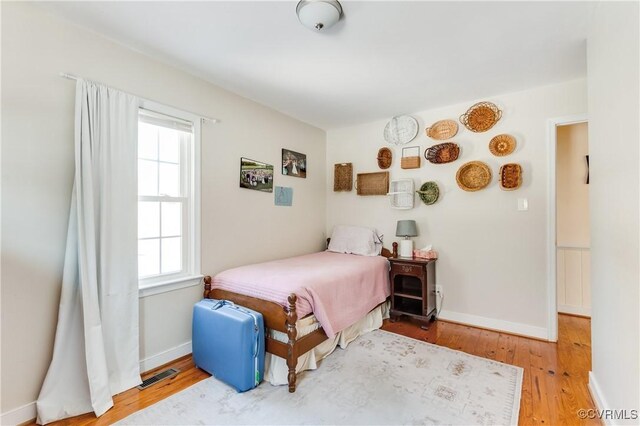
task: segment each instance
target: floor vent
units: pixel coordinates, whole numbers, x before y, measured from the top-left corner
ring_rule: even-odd
[[[166,370],[159,373],[144,380],[141,385],[137,386],[138,389],[143,390],[163,380],[173,377],[178,374],[180,370],[173,368]]]

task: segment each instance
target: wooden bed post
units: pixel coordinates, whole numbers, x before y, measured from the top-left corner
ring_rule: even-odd
[[[286,318],[286,324],[288,340],[287,362],[288,370],[288,378],[289,392],[292,393],[296,391],[296,369],[298,358],[295,344],[297,336],[296,324],[297,320],[296,304],[297,298],[296,294],[292,293],[288,296],[288,310]]]
[[[393,248],[392,255],[393,258],[397,258],[398,256],[398,244],[397,242],[393,242],[392,247]]]
[[[211,291],[211,286],[212,280],[211,276],[208,276],[208,275],[204,277],[204,290],[203,297],[207,299]]]

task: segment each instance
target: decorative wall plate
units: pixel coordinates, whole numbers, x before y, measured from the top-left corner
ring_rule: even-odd
[[[408,143],[416,137],[418,133],[418,122],[414,117],[407,115],[393,117],[387,124],[384,130],[384,138],[388,143],[396,145],[402,145]]]
[[[392,162],[392,152],[389,148],[383,147],[378,152],[377,160],[379,168],[384,169],[388,169],[390,166]]]
[[[425,129],[426,135],[431,138],[437,140],[444,140],[449,139],[453,137],[457,134],[458,130],[458,124],[453,120],[446,119],[438,121],[431,126]]]
[[[506,134],[501,134],[492,138],[489,144],[489,149],[492,154],[496,156],[505,156],[511,154],[515,149],[516,145],[516,141],[514,137],[510,135]]]
[[[461,166],[457,172],[456,179],[459,187],[464,190],[471,192],[480,190],[486,187],[491,181],[492,176],[490,167],[486,163],[478,161],[472,161]]]
[[[455,143],[451,142],[446,143],[438,144],[431,147],[425,150],[425,158],[430,162],[436,164],[442,164],[452,162],[458,158],[460,150],[459,146]]]
[[[474,132],[485,132],[494,126],[500,119],[502,115],[502,111],[494,104],[490,102],[480,102],[475,104],[467,110],[467,112],[460,117],[460,122],[465,125],[468,129]]]
[[[438,200],[439,196],[439,188],[436,182],[430,181],[422,184],[419,191],[415,191],[419,194],[420,199],[422,200],[424,204],[428,205],[432,205]]]
[[[500,179],[500,185],[501,189],[509,191],[519,189],[522,183],[522,168],[519,164],[515,163],[509,163],[500,167],[499,173]]]

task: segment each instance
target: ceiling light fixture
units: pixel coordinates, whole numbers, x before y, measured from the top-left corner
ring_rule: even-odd
[[[328,29],[339,21],[342,15],[342,8],[340,4],[337,0],[301,0],[297,5],[296,10],[299,20],[305,27],[314,30],[319,31]]]

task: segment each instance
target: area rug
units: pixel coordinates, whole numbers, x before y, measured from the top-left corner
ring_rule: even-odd
[[[262,424],[347,424],[351,425],[444,424],[468,425],[477,424],[517,424],[523,373],[521,368],[474,356],[381,330],[377,330],[357,338],[346,350],[338,349],[321,363],[317,370],[299,374],[297,392],[290,394],[286,386],[273,386],[265,382],[249,392],[239,393],[212,377],[130,416],[117,423],[124,425]]]

